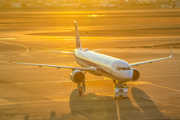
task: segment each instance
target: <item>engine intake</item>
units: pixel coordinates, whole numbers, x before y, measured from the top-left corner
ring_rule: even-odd
[[[78,84],[83,82],[85,80],[85,76],[83,72],[78,70],[73,71],[70,75],[70,78],[73,82],[78,83]]]
[[[133,69],[133,77],[131,81],[137,81],[139,79],[140,75],[139,71],[137,69]]]

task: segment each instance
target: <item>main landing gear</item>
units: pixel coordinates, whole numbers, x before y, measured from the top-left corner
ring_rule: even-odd
[[[85,79],[83,82],[78,84],[78,89],[80,97],[81,96],[83,92],[84,94],[86,92]],[[84,73],[84,76],[87,72],[86,70]]]
[[[117,84],[115,80],[113,80],[114,84],[115,98],[120,97],[128,97],[128,88],[127,84],[118,83]]]
[[[78,84],[79,97],[80,95],[81,97],[82,93],[85,93],[86,92],[85,81],[80,84]]]

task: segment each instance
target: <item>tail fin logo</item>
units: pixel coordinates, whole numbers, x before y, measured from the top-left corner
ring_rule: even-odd
[[[80,39],[78,35],[77,34],[76,32],[76,47],[79,48],[80,48]]]
[[[82,47],[81,43],[78,29],[76,21],[73,22],[75,22],[75,26],[76,38],[76,46],[77,50],[78,48],[82,49]]]

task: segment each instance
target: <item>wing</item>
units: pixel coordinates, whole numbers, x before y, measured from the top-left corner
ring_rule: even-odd
[[[74,52],[70,52],[62,51],[51,51],[51,52],[64,53],[70,54],[74,54]]]
[[[78,67],[64,66],[54,65],[40,64],[26,63],[12,62],[16,64],[30,65],[42,67],[44,66],[45,67],[54,67],[58,69],[63,68],[75,70],[89,71],[96,71],[96,69],[92,67],[93,68],[84,68]]]
[[[172,49],[172,45],[171,48],[171,55],[168,57],[156,59],[145,61],[134,63],[130,64],[130,66],[137,66],[142,64],[156,62],[154,61],[159,61],[172,58],[173,56]]]

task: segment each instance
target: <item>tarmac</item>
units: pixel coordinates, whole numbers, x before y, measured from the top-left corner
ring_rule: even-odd
[[[29,10],[5,10],[0,12],[0,72],[0,119],[4,120],[96,120],[180,120],[180,48],[179,36],[180,24],[179,18],[180,16],[180,10],[176,9],[164,9],[160,10],[111,10],[87,11]],[[75,38],[74,21],[77,21],[80,33],[83,48],[89,48],[90,50],[99,49],[103,49],[99,53],[108,55],[125,60],[130,63],[166,57],[170,56],[170,47],[173,46],[173,58],[167,60],[136,66],[134,68],[138,69],[141,75],[138,81],[128,82],[129,89],[128,98],[123,98],[115,99],[114,94],[113,81],[109,78],[101,76],[96,76],[86,73],[86,92],[81,96],[78,95],[77,85],[71,81],[69,76],[72,71],[68,69],[61,69],[13,64],[10,58],[11,55],[13,62],[34,63],[58,65],[73,66],[79,66],[76,62],[73,55],[56,53],[50,51],[52,50],[67,51],[72,51],[75,47]]]

